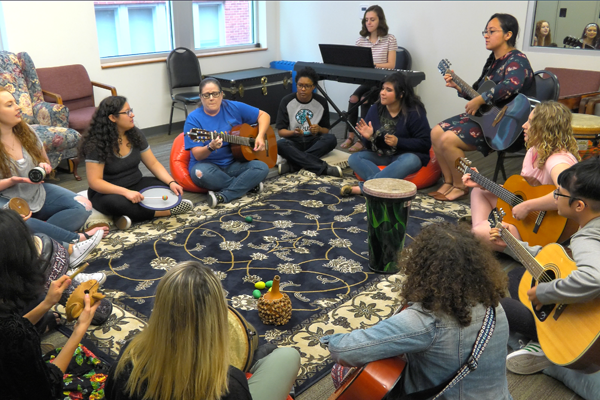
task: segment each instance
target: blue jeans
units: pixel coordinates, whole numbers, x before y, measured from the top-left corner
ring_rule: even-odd
[[[91,210],[86,210],[85,206],[76,200],[77,194],[59,186],[47,183],[42,183],[43,187],[46,192],[46,198],[43,207],[32,215],[26,222],[29,228],[32,233],[44,233],[58,242],[67,243],[76,243],[79,239],[79,234],[75,233],[76,230],[80,229],[91,214]],[[4,197],[0,197],[0,207],[4,206],[10,199]]]
[[[225,167],[220,167],[212,163],[206,162],[200,162],[194,165],[190,173],[192,181],[199,187],[218,192],[229,202],[241,197],[249,191],[259,185],[266,177],[269,171],[268,167],[263,161],[253,160],[249,162],[243,162],[235,161],[231,164]],[[199,171],[200,177],[196,176]]]
[[[364,150],[350,156],[348,160],[349,166],[365,181],[378,178],[391,178],[402,179],[411,174],[420,170],[422,164],[418,156],[412,153],[406,153],[390,156],[381,155],[369,150]],[[387,166],[383,171],[377,167],[382,165]],[[364,182],[360,182],[359,185],[362,191]]]
[[[292,140],[284,138],[277,141],[278,153],[287,160],[290,165],[299,170],[303,168],[318,175],[326,174],[328,164],[320,158],[335,149],[337,142],[336,137],[332,134],[325,134],[317,136],[313,136],[299,140]]]

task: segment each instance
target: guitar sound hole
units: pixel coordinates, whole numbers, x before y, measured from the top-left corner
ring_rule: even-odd
[[[516,199],[513,200],[513,204],[511,206],[513,207],[523,202],[524,201],[521,195],[515,195]]]
[[[536,310],[532,303],[533,310],[536,317],[539,321],[544,322],[546,318],[548,318],[555,307],[555,304],[549,304],[543,305],[540,310]],[[556,276],[553,270],[546,270],[544,273],[545,276],[541,279],[545,282],[556,279]],[[535,279],[532,279],[531,287],[533,287],[536,283]]]

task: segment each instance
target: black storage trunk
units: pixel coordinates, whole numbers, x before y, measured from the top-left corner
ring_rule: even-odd
[[[220,83],[225,94],[224,98],[245,103],[258,108],[268,113],[271,117],[271,124],[275,123],[280,102],[283,97],[292,92],[292,71],[283,70],[268,68],[255,68],[253,69],[242,70],[225,73],[208,75],[206,77],[216,78]]]

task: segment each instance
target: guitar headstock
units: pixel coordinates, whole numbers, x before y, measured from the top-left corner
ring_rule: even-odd
[[[579,39],[573,36],[566,36],[563,41],[563,44],[567,46],[574,47],[582,47],[583,45],[582,41]]]
[[[470,171],[471,161],[464,157],[460,157],[456,159],[455,163],[455,167],[456,169],[464,174]]]
[[[443,59],[439,62],[438,67],[438,69],[442,75],[445,75],[448,70],[450,70],[451,63],[450,63],[448,59]]]
[[[503,219],[503,218],[506,214],[502,209],[493,208],[488,217],[488,222],[490,223],[490,227],[493,228],[502,228],[502,224],[501,223]]]
[[[201,141],[212,140],[219,135],[215,132],[211,132],[197,128],[192,128],[190,131],[185,133],[188,137],[194,141],[198,142]]]

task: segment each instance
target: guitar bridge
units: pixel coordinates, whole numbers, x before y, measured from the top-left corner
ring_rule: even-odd
[[[556,308],[556,309],[553,316],[554,320],[558,320],[558,319],[567,306],[567,304],[559,304]]]
[[[537,234],[538,231],[543,221],[546,211],[541,211],[539,213],[534,226],[533,233]]]

